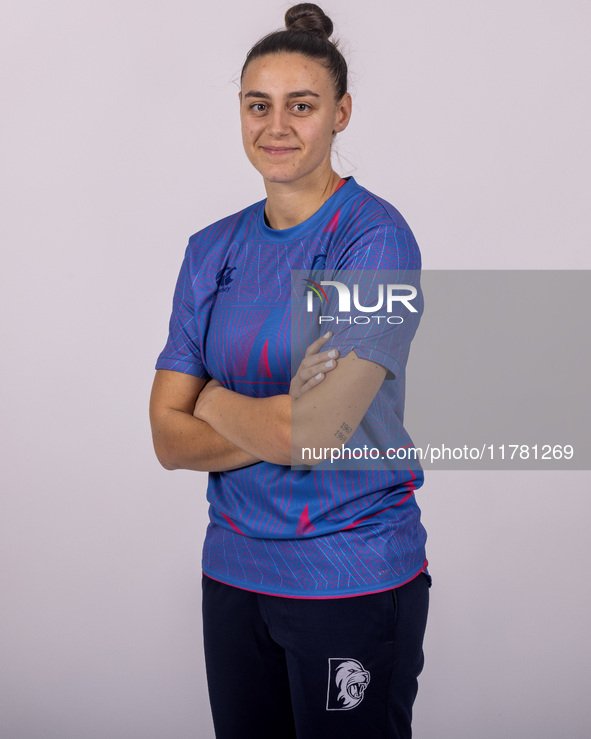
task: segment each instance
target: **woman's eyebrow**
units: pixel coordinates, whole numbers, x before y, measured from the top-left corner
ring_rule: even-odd
[[[248,91],[244,96],[245,98],[252,97],[268,99],[270,99],[269,95],[265,93],[257,91]]]
[[[287,98],[305,97],[307,96],[320,97],[320,95],[310,90],[304,90],[292,92],[287,94]]]
[[[310,90],[301,90],[287,93],[286,98],[290,99],[295,98],[310,96],[315,97],[320,97],[320,95]],[[257,98],[270,99],[270,95],[256,90],[248,91],[244,96],[246,98],[253,97]]]

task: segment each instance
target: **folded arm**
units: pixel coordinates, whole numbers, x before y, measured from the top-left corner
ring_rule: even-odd
[[[309,454],[304,455],[303,449],[314,449],[322,451],[312,456],[313,464],[330,455],[330,449],[339,448],[348,442],[355,432],[377,393],[386,375],[386,369],[375,362],[359,358],[353,349],[346,356],[339,359],[338,367],[326,377],[323,383],[292,403],[292,433],[291,444],[292,464],[311,464]]]
[[[224,438],[253,455],[259,455],[267,461],[283,465],[310,464],[309,457],[303,458],[303,448],[328,450],[346,443],[351,438],[380,387],[387,371],[381,365],[359,358],[353,350],[338,360],[337,366],[320,381],[298,397],[283,395],[263,399],[251,398],[229,390],[215,382],[206,386],[195,407],[195,414],[210,425]],[[318,455],[311,455],[318,462]],[[330,456],[329,450],[323,456]]]
[[[158,460],[167,470],[186,469],[201,471],[218,471],[238,468],[250,465],[261,460],[225,439],[207,423],[193,416],[193,412],[197,398],[207,383],[207,379],[168,370],[158,370],[155,377],[150,402],[150,417],[154,447]]]
[[[290,395],[254,398],[224,388],[219,382],[162,369],[156,373],[150,405],[150,414],[155,452],[165,469],[187,469],[203,471],[217,471],[235,469],[263,461],[281,465],[302,464],[302,447],[326,449],[339,447],[350,439],[379,389],[387,371],[376,363],[358,358],[354,351],[337,361],[332,354],[318,352],[327,337],[322,337],[310,347],[291,384]]]

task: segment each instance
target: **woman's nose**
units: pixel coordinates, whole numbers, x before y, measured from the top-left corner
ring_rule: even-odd
[[[275,108],[271,112],[269,120],[269,126],[268,130],[271,135],[278,136],[286,135],[289,131],[288,111],[279,108]]]

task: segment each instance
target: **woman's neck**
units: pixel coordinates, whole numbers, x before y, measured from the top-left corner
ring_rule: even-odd
[[[331,196],[337,188],[341,177],[331,169],[326,173],[316,177],[311,181],[307,178],[305,182],[287,183],[277,183],[265,181],[265,186],[267,193],[267,202],[265,208],[265,216],[270,227],[274,229],[285,229],[295,226],[311,217]]]

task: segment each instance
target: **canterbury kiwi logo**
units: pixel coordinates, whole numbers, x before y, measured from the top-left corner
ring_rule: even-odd
[[[216,273],[215,280],[217,284],[217,292],[226,292],[230,290],[229,284],[233,282],[234,278],[231,274],[236,270],[235,266],[231,267],[226,265]]]
[[[357,706],[363,699],[365,691],[370,681],[370,674],[358,660],[350,658],[329,658],[329,678],[327,696],[327,710],[349,710]]]

